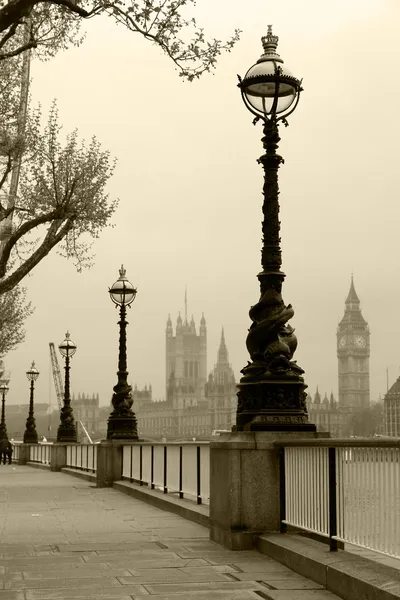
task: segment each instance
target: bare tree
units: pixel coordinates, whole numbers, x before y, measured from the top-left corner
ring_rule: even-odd
[[[7,354],[11,350],[15,349],[17,345],[24,341],[25,337],[24,323],[26,319],[33,311],[31,307],[31,303],[26,303],[26,289],[18,286],[11,291],[7,293],[0,295],[0,358]]]
[[[0,61],[15,56],[31,48],[39,49],[43,45],[51,48],[55,25],[65,24],[65,30],[69,31],[73,24],[79,25],[82,20],[101,15],[110,17],[115,21],[159,46],[175,64],[181,76],[190,81],[215,67],[218,56],[224,51],[230,51],[239,37],[239,30],[235,30],[232,36],[224,42],[215,38],[207,40],[202,29],[198,27],[194,18],[190,16],[185,16],[188,7],[195,4],[195,0],[45,0],[3,0],[0,10],[0,46]],[[29,35],[22,38],[17,36],[30,18]]]

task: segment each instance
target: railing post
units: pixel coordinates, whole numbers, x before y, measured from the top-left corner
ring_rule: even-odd
[[[280,533],[287,533],[287,526],[284,522],[286,519],[286,484],[285,461],[285,448],[281,447],[279,450],[279,457],[280,479]]]
[[[329,451],[329,539],[330,551],[337,551],[338,547],[337,540],[332,538],[337,535],[337,510],[336,487],[336,448],[330,446]]]
[[[151,449],[151,466],[150,489],[154,489],[154,451],[154,447],[152,444]]]
[[[163,483],[164,489],[164,493],[165,495],[168,491],[167,484],[167,447],[165,444],[164,449],[164,479]]]
[[[131,445],[130,450],[130,481],[132,484],[133,480],[133,445]]]
[[[140,445],[140,463],[139,467],[140,471],[139,475],[140,479],[140,486],[144,485],[143,484],[143,480],[142,478],[143,472],[143,460],[142,462],[143,447],[144,446]]]
[[[197,503],[199,506],[202,502],[201,493],[201,487],[200,466],[200,446],[197,446],[197,461],[196,459],[197,466],[196,470],[197,474]]]
[[[183,485],[183,448],[181,445],[179,449],[180,450],[179,455],[179,498],[183,498],[184,497],[182,489]]]

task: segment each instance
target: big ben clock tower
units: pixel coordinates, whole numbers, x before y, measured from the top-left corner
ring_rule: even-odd
[[[352,276],[349,294],[345,302],[345,313],[338,326],[337,333],[337,345],[339,388],[339,407],[355,410],[368,407],[370,403],[369,378],[370,334],[368,325],[361,313],[359,299],[356,293]]]

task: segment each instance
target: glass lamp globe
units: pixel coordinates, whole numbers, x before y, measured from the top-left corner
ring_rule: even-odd
[[[36,381],[39,375],[39,371],[36,369],[34,360],[32,363],[31,367],[26,373],[28,380],[32,381]]]
[[[273,115],[285,116],[295,108],[301,88],[301,82],[283,65],[283,61],[276,51],[279,37],[272,35],[272,26],[268,25],[268,34],[262,38],[264,53],[257,62],[248,71],[239,85],[245,104],[253,114],[266,118]]]
[[[118,305],[129,305],[133,302],[135,298],[137,293],[137,289],[133,287],[133,286],[126,277],[126,271],[122,264],[119,272],[120,276],[118,279],[109,290],[110,296],[113,302]]]
[[[67,330],[65,339],[59,346],[59,350],[62,356],[65,357],[71,357],[75,354],[77,347],[74,343],[70,338],[70,334]]]

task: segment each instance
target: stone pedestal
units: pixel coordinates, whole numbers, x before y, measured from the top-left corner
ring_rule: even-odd
[[[112,487],[114,482],[122,479],[122,443],[110,440],[108,441],[103,441],[99,444],[96,445],[97,451],[97,470],[96,474],[97,480],[97,487]]]
[[[51,471],[59,471],[66,466],[67,462],[67,444],[59,443],[55,443],[50,446],[50,467]]]
[[[220,440],[210,443],[210,539],[231,550],[252,549],[255,536],[261,533],[280,530],[279,474],[279,449],[274,446],[275,441],[299,439],[312,439],[322,437],[327,438],[329,434],[310,432],[239,432],[220,435]]]
[[[28,445],[22,444],[18,446],[19,450],[18,466],[19,465],[26,465],[29,460],[30,454],[30,446]]]

